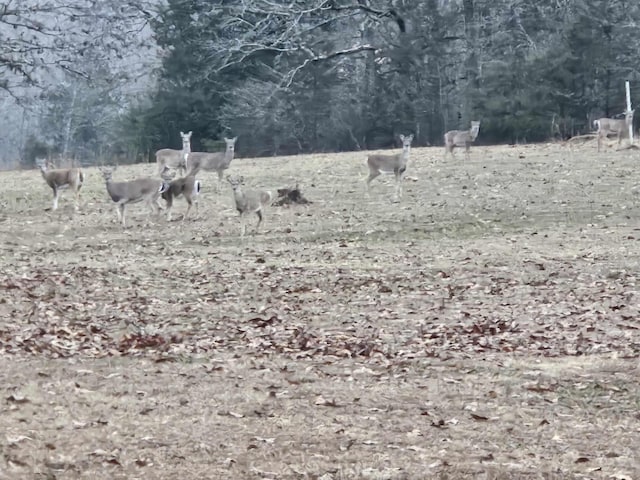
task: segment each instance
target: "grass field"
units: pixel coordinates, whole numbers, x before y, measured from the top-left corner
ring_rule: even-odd
[[[632,150],[596,153],[594,144],[573,147],[550,144],[473,148],[471,161],[442,159],[443,148],[413,148],[401,203],[392,203],[393,183],[389,177],[374,180],[370,198],[364,197],[365,152],[234,160],[228,173],[244,175],[248,185],[274,190],[299,183],[311,206],[269,207],[260,233],[242,238],[228,183],[216,194],[217,175],[204,172],[199,216],[181,224],[184,200],[176,201],[173,222],[148,217],[144,205],[128,206],[128,229],[119,226],[98,169],[86,169],[80,213],[74,214],[71,194],[63,194],[58,211],[45,211],[51,204],[50,192],[37,171],[1,172],[0,219],[0,406],[0,478],[193,479],[482,479],[640,478],[640,325],[638,193],[640,153]],[[153,164],[118,168],[114,180],[155,173]]]

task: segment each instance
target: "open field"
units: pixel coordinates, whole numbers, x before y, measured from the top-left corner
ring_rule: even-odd
[[[186,206],[181,198],[174,205],[174,222],[148,218],[144,205],[127,206],[129,228],[121,229],[97,169],[86,169],[80,213],[74,215],[71,194],[64,192],[57,212],[50,211],[50,191],[37,171],[1,172],[0,219],[0,478],[195,479],[484,479],[640,478],[640,307],[639,152],[607,150],[598,156],[594,144],[572,148],[552,144],[472,148],[472,161],[442,159],[443,148],[413,148],[402,203],[391,203],[394,188],[390,177],[373,180],[371,198],[364,198],[365,153],[233,160],[229,173],[244,175],[248,184],[275,189],[299,184],[313,205],[267,209],[262,233],[242,238],[228,183],[216,194],[217,175],[204,172],[199,218],[179,223]],[[154,164],[118,168],[114,180],[155,173]]]

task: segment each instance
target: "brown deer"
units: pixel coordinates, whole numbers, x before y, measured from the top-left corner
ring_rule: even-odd
[[[105,181],[107,191],[112,200],[116,205],[117,216],[123,227],[126,227],[125,214],[125,209],[126,205],[140,202],[145,202],[154,214],[159,214],[160,208],[157,202],[160,196],[168,187],[168,183],[162,179],[155,179],[146,177],[124,182],[113,182],[112,175],[116,168],[107,168],[101,167],[100,169]]]
[[[69,189],[73,191],[75,196],[75,210],[79,211],[79,193],[84,181],[84,176],[81,168],[59,169],[48,169],[45,159],[37,159],[36,162],[47,184],[53,191],[53,203],[52,210],[58,209],[58,201],[61,189]]]
[[[180,134],[182,141],[182,149],[180,150],[166,148],[156,151],[155,155],[158,168],[158,173],[161,175],[164,170],[165,166],[172,168],[177,168],[182,172],[187,170],[188,155],[191,151],[190,140],[192,135],[192,131],[185,133],[181,131]]]
[[[230,139],[225,137],[226,148],[224,152],[193,152],[188,155],[188,162],[191,167],[187,176],[195,176],[200,170],[211,171],[216,171],[219,178],[217,189],[220,190],[223,178],[224,172],[229,166],[234,157],[235,144],[238,137]]]
[[[244,181],[244,177],[235,177],[227,176],[227,179],[231,186],[233,191],[235,205],[240,217],[246,214],[255,213],[258,217],[258,222],[255,229],[256,234],[263,219],[262,211],[266,206],[270,205],[273,199],[273,195],[270,191],[262,190],[251,190],[241,188]],[[246,223],[242,222],[241,233],[241,237],[245,235],[246,229]]]
[[[169,182],[166,190],[161,194],[166,203],[167,221],[171,221],[171,211],[174,199],[183,196],[187,202],[188,206],[186,211],[182,219],[182,223],[187,218],[192,207],[195,203],[197,217],[198,213],[198,199],[201,189],[201,182],[193,176],[188,176],[176,179],[175,180],[168,170],[164,170],[162,177],[165,182]]]
[[[395,176],[396,186],[395,200],[398,201],[402,194],[402,180],[408,164],[413,134],[406,136],[400,134],[399,137],[403,144],[403,149],[401,153],[391,155],[387,154],[370,154],[367,158],[367,165],[369,169],[369,174],[366,180],[367,194],[369,194],[370,188],[370,182],[382,174],[392,174]]]
[[[623,136],[628,136],[629,125],[633,123],[634,110],[625,112],[625,119],[620,119],[602,118],[594,120],[594,125],[597,130],[597,144],[598,152],[600,152],[603,139],[611,135],[617,135],[617,144],[620,145]]]
[[[453,130],[449,131],[444,134],[445,152],[445,159],[448,152],[454,160],[455,158],[454,151],[455,147],[465,147],[465,159],[470,160],[470,146],[476,139],[479,133],[480,121],[472,121],[470,130]]]

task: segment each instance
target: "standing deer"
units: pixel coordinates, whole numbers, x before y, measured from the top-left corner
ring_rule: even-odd
[[[634,110],[632,110],[625,112],[625,120],[619,119],[602,118],[594,120],[594,125],[597,130],[597,141],[598,153],[601,149],[602,139],[607,137],[610,135],[617,135],[617,144],[620,145],[622,136],[628,136],[629,125],[633,123]]]
[[[396,186],[395,200],[398,201],[402,194],[402,184],[403,176],[406,170],[409,158],[413,134],[406,136],[400,134],[399,137],[403,144],[403,149],[401,153],[391,155],[385,154],[370,154],[367,158],[367,163],[369,170],[369,174],[366,180],[367,194],[369,194],[370,188],[370,182],[382,174],[395,174]]]
[[[36,162],[47,184],[53,191],[53,203],[52,210],[58,209],[58,201],[61,189],[69,189],[73,191],[75,196],[75,210],[79,211],[79,193],[84,181],[84,175],[80,168],[60,169],[55,169],[51,170],[47,168],[46,161],[39,158]]]
[[[198,202],[197,198],[201,190],[201,182],[193,176],[189,176],[176,179],[165,169],[162,175],[163,180],[169,182],[166,190],[161,194],[166,203],[167,221],[171,221],[171,211],[174,199],[183,196],[187,202],[188,206],[186,211],[182,219],[183,223],[188,216],[191,208],[195,203],[197,217],[198,213]]]
[[[182,141],[182,149],[180,150],[166,148],[156,151],[155,155],[158,168],[158,173],[161,175],[164,170],[165,166],[173,168],[177,168],[182,172],[187,170],[188,155],[191,151],[190,139],[192,135],[192,131],[185,133],[181,131],[180,134]]]
[[[259,219],[255,229],[256,234],[263,218],[262,210],[272,202],[273,196],[270,191],[260,190],[246,190],[241,187],[244,182],[244,177],[235,177],[227,176],[227,180],[231,185],[233,192],[235,205],[240,217],[245,214],[256,213]],[[241,230],[241,237],[245,236],[246,228],[246,224],[241,220],[242,225]]]
[[[200,170],[211,171],[216,171],[218,175],[219,179],[217,188],[219,192],[222,184],[224,172],[229,166],[234,157],[234,150],[237,137],[230,139],[225,137],[226,149],[224,152],[193,152],[189,154],[189,163],[191,166],[188,176],[195,176]]]
[[[465,147],[465,159],[470,160],[470,146],[476,139],[479,133],[480,121],[472,121],[470,130],[453,130],[449,131],[444,134],[445,152],[445,159],[448,152],[454,160],[455,159],[454,150],[455,147]]]
[[[157,203],[160,196],[168,187],[168,183],[164,179],[141,178],[130,181],[122,182],[112,182],[112,174],[116,167],[111,168],[99,167],[105,181],[107,191],[112,200],[116,205],[117,216],[123,227],[126,227],[125,216],[125,209],[126,205],[145,201],[153,213],[159,214],[160,208]]]

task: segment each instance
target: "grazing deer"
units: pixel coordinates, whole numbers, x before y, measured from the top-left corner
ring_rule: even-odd
[[[470,160],[470,146],[476,139],[479,133],[480,121],[472,121],[470,130],[453,130],[449,131],[444,134],[445,152],[445,159],[448,152],[454,160],[455,159],[454,150],[455,147],[465,147],[465,159]]]
[[[224,172],[229,166],[234,157],[234,150],[237,137],[230,139],[225,137],[226,149],[224,152],[193,152],[189,154],[189,163],[191,166],[188,176],[195,176],[200,170],[211,171],[216,171],[219,178],[218,186],[217,187],[219,192],[221,186]]]
[[[171,221],[171,211],[174,199],[183,196],[187,202],[188,206],[186,211],[182,219],[182,223],[188,216],[191,208],[195,203],[197,217],[198,213],[198,203],[197,198],[201,190],[201,182],[193,176],[189,176],[176,179],[172,179],[174,175],[170,175],[165,168],[165,170],[162,175],[163,180],[169,183],[165,191],[161,194],[166,203],[167,221]]]
[[[257,190],[246,190],[241,188],[244,181],[244,177],[236,177],[226,176],[233,190],[235,206],[241,217],[244,214],[256,213],[259,219],[255,229],[256,234],[263,218],[262,212],[263,208],[271,204],[273,197],[271,191]],[[246,224],[242,222],[241,236],[244,236],[246,231]]]
[[[185,133],[181,131],[180,134],[182,141],[182,149],[180,150],[166,148],[156,151],[155,155],[158,168],[158,173],[161,175],[164,170],[165,166],[179,169],[181,173],[187,170],[188,155],[191,151],[190,139],[192,135],[192,131]]]
[[[625,119],[618,119],[602,118],[594,120],[594,125],[597,130],[597,144],[598,152],[600,152],[601,148],[602,139],[615,134],[617,137],[617,144],[620,145],[622,136],[628,136],[628,128],[633,122],[634,110],[625,112]]]
[[[141,178],[130,181],[122,182],[112,182],[112,175],[116,168],[115,166],[112,169],[100,167],[100,170],[105,180],[107,191],[111,198],[116,204],[116,210],[119,222],[126,228],[125,215],[125,209],[126,205],[144,201],[155,214],[159,214],[160,208],[157,203],[160,196],[168,187],[168,183],[164,179]]]
[[[39,158],[36,162],[46,182],[53,191],[53,203],[52,210],[58,209],[58,202],[60,191],[67,188],[73,191],[75,196],[75,210],[79,211],[79,193],[84,181],[84,175],[80,168],[60,169],[55,169],[51,170],[47,168],[46,161]]]
[[[367,163],[369,170],[369,174],[366,180],[367,194],[369,194],[370,188],[370,182],[382,174],[394,174],[396,182],[396,190],[395,199],[398,200],[402,194],[402,180],[408,163],[413,135],[405,136],[400,133],[399,137],[403,144],[403,148],[402,152],[394,155],[380,154],[370,154],[367,158]]]

